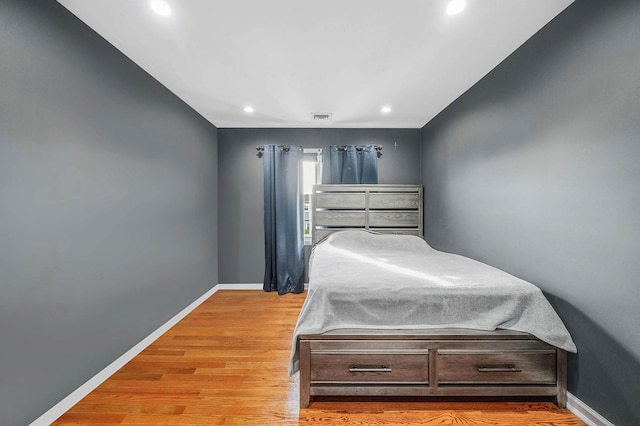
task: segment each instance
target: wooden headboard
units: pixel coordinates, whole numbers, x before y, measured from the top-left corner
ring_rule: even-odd
[[[400,185],[379,184],[375,185],[314,185],[311,204],[312,214],[312,240],[314,245],[333,232],[343,230],[370,230],[383,233],[404,234],[423,236],[423,188],[419,185]]]

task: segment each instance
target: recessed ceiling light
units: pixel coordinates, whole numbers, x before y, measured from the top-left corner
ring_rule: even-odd
[[[254,112],[254,108],[250,106],[246,106],[244,109],[244,111],[248,113],[252,113]]]
[[[167,16],[171,14],[171,9],[168,3],[163,0],[151,0],[150,5],[151,9],[156,13],[162,16]]]
[[[383,113],[387,113],[391,112],[391,108],[389,106],[385,106],[381,108],[381,112]]]
[[[465,0],[453,0],[449,2],[449,3],[446,10],[446,13],[450,15],[455,15],[461,12],[465,9],[466,5],[466,4]]]

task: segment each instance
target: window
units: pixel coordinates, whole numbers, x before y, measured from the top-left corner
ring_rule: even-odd
[[[304,149],[303,164],[303,181],[304,203],[304,235],[305,245],[311,245],[312,216],[311,196],[312,194],[313,186],[319,182],[319,178],[318,178],[320,169],[319,164],[319,159],[320,149]]]

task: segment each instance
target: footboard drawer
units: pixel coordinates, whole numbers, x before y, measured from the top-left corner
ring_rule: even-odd
[[[556,354],[555,350],[519,351],[502,352],[496,351],[481,351],[439,350],[437,360],[438,380],[440,385],[453,384],[547,384],[551,385],[556,383]]]
[[[424,384],[428,383],[428,354],[426,350],[410,350],[398,352],[373,351],[363,352],[320,352],[312,353],[310,377],[311,383],[336,383],[336,382],[357,384],[370,383],[397,383],[412,384],[417,383]]]
[[[327,340],[312,342],[310,346],[310,381],[314,384],[361,384],[365,385],[380,384],[427,384],[429,379],[429,351],[425,342],[415,341],[363,340],[358,341]]]

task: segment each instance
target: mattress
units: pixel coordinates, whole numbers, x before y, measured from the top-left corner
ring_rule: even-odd
[[[539,339],[569,352],[576,352],[576,347],[567,329],[540,289],[533,284],[490,266],[466,257],[435,250],[417,236],[380,234],[366,231],[345,231],[332,234],[314,247],[311,255],[308,293],[300,313],[293,335],[289,373],[294,375],[298,370],[298,335],[317,334],[340,329],[407,329],[463,328],[482,330],[506,329],[530,333]]]

